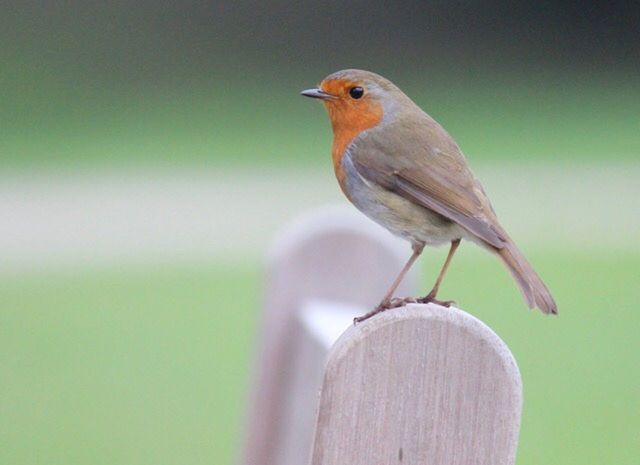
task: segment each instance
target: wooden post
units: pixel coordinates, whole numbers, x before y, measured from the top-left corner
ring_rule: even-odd
[[[290,463],[305,463],[311,443],[317,395],[322,377],[325,358],[331,344],[349,324],[350,319],[376,305],[411,253],[410,246],[351,209],[330,207],[311,212],[298,219],[278,236],[269,256],[265,294],[265,303],[256,355],[243,458],[244,465],[286,465]],[[328,335],[309,334],[309,325],[303,323],[305,310],[310,301],[318,299],[341,304],[328,307],[350,308],[337,331]],[[331,342],[318,346],[320,351],[314,361],[308,360],[306,364],[296,359],[303,351],[300,345],[313,345],[316,336]],[[411,272],[398,290],[399,295],[411,295],[416,276]],[[313,399],[311,404],[295,404],[307,414],[298,416],[291,412],[292,399],[301,397]],[[308,376],[309,383],[296,384],[300,363],[314,376]],[[283,458],[297,455],[292,449],[306,451],[304,456],[286,464]],[[291,431],[308,431],[306,438],[292,440]],[[294,392],[292,385],[299,386],[302,393]],[[298,422],[292,425],[291,418]]]
[[[345,332],[330,352],[323,383],[312,455],[311,465],[360,465],[383,464],[437,465],[509,465],[514,464],[519,430],[522,398],[521,380],[516,363],[506,345],[485,325],[461,310],[430,305],[413,305],[383,313]]]

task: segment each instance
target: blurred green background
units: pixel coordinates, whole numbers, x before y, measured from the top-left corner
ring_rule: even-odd
[[[322,107],[297,95],[332,71],[348,67],[371,69],[393,80],[450,131],[476,169],[504,222],[557,297],[561,315],[552,319],[527,311],[513,283],[494,258],[468,244],[456,257],[441,293],[488,323],[510,346],[520,365],[526,391],[518,463],[636,463],[640,452],[639,302],[640,258],[640,55],[637,5],[600,3],[404,2],[400,5],[374,2],[160,2],[26,2],[0,6],[0,323],[0,464],[183,464],[234,463],[239,453],[251,358],[260,307],[265,249],[278,228],[301,211],[329,202],[342,202],[329,165],[330,128]],[[447,251],[426,253],[425,290]]]

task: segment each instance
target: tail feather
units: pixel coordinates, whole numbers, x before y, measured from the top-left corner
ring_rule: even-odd
[[[532,308],[538,307],[544,314],[558,314],[557,306],[551,294],[541,279],[527,261],[523,255],[511,240],[507,240],[504,247],[496,251],[515,279],[529,307]]]

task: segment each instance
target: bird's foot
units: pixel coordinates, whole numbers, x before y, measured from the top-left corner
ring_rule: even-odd
[[[387,310],[400,307],[405,305],[408,303],[416,303],[417,299],[410,297],[404,298],[395,298],[383,301],[371,311],[359,317],[354,318],[353,323],[356,324],[366,320],[377,314]]]
[[[368,319],[377,314],[394,307],[392,307],[392,301],[390,300],[388,301],[384,301],[382,302],[372,310],[363,315],[353,318],[353,324],[355,325]]]
[[[424,303],[422,304],[433,303],[445,307],[449,307],[457,303],[453,300],[449,300],[445,301],[436,299],[435,293],[431,292],[426,296],[421,298],[415,299],[415,303]]]

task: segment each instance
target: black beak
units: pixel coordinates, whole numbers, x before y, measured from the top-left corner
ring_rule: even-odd
[[[321,90],[322,89],[315,88],[311,89],[308,89],[301,92],[301,95],[312,98],[313,98],[325,100],[336,98],[334,96]]]

